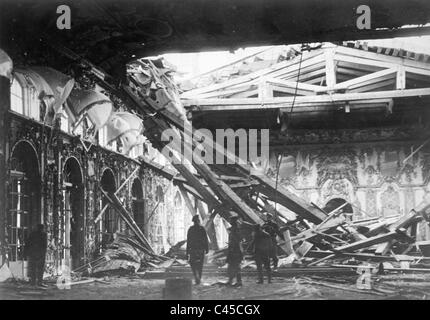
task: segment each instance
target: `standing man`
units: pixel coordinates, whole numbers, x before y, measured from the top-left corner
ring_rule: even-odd
[[[285,240],[283,235],[278,225],[273,221],[273,217],[271,214],[267,214],[266,217],[266,221],[263,226],[263,230],[269,234],[271,238],[272,242],[272,246],[270,252],[270,256],[273,261],[273,269],[277,269],[278,265],[277,250],[277,245],[278,245],[276,237],[278,236],[283,240]]]
[[[263,265],[266,270],[268,279],[268,283],[271,283],[271,275],[270,258],[270,254],[272,246],[272,240],[269,234],[263,230],[259,224],[254,226],[253,243],[252,242],[253,248],[254,256],[256,263],[258,274],[258,279],[257,283],[262,285],[263,281]]]
[[[29,276],[31,284],[36,286],[44,286],[42,282],[43,278],[44,269],[47,246],[47,235],[44,229],[44,224],[38,224],[35,229],[29,235],[25,244],[26,254],[28,258],[29,264]]]
[[[236,278],[237,280],[234,286],[238,287],[242,287],[241,270],[241,264],[243,257],[243,252],[241,243],[242,237],[241,239],[240,231],[238,225],[238,217],[235,213],[230,219],[231,228],[229,230],[229,236],[227,257],[228,269],[227,268],[229,278],[228,285],[233,285],[233,279]]]
[[[194,224],[189,228],[187,235],[187,245],[186,252],[195,280],[196,285],[201,283],[202,272],[205,254],[207,254],[209,250],[208,238],[206,231],[202,225],[201,227],[199,216],[195,215],[192,219]]]

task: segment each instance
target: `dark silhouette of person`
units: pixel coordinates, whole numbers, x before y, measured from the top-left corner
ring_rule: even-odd
[[[262,229],[260,225],[254,225],[254,230],[252,244],[253,251],[258,273],[258,279],[257,283],[262,284],[263,282],[263,265],[266,270],[268,279],[268,283],[271,283],[271,278],[270,255],[272,247],[272,240],[269,234]]]
[[[44,224],[38,224],[35,228],[29,235],[26,242],[25,246],[26,254],[28,258],[29,267],[28,268],[28,275],[30,279],[30,283],[33,285],[42,286],[43,284],[43,276],[47,246],[47,235],[44,229]]]
[[[205,254],[207,254],[209,250],[208,238],[206,231],[203,226],[200,225],[200,219],[198,215],[194,215],[192,219],[194,223],[189,229],[187,235],[187,241],[186,254],[194,276],[196,284],[200,284],[201,280],[204,261]]]
[[[263,224],[262,229],[269,234],[272,241],[272,245],[270,251],[270,257],[273,261],[273,269],[277,269],[278,265],[277,248],[278,245],[276,237],[279,236],[282,240],[286,240],[285,239],[279,227],[273,220],[273,216],[269,214],[266,217],[266,222]]]
[[[242,286],[241,269],[241,263],[243,259],[243,252],[241,244],[242,237],[241,237],[239,228],[238,223],[238,215],[233,215],[230,219],[231,228],[229,230],[229,236],[227,256],[227,260],[228,266],[227,270],[229,279],[227,283],[229,285],[233,285],[234,278],[236,278],[236,282],[234,286],[238,287]]]

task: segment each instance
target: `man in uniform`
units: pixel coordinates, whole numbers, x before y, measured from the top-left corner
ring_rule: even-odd
[[[195,280],[196,285],[201,283],[202,272],[205,254],[207,254],[209,250],[208,237],[205,229],[200,223],[200,219],[198,215],[194,215],[192,219],[194,224],[189,228],[187,235],[187,245],[186,252]]]
[[[257,283],[262,284],[263,282],[263,265],[266,270],[268,279],[268,283],[271,283],[271,275],[270,258],[270,254],[272,246],[272,240],[269,234],[263,230],[259,224],[254,226],[253,240],[252,245],[258,273],[258,279]]]
[[[276,237],[279,236],[282,240],[286,240],[285,239],[278,225],[273,221],[273,217],[271,214],[267,214],[266,219],[266,221],[263,226],[263,230],[269,234],[272,240],[272,246],[270,252],[270,257],[273,261],[273,265],[274,269],[277,269],[278,265],[277,250],[277,241]]]
[[[227,257],[228,269],[227,268],[229,278],[228,285],[233,285],[234,277],[237,280],[234,286],[238,287],[242,286],[241,271],[241,264],[243,257],[243,252],[241,242],[242,238],[240,234],[238,223],[238,217],[236,213],[232,213],[230,220],[231,227],[229,230],[229,236]]]
[[[26,242],[25,247],[26,254],[28,258],[29,264],[29,275],[30,281],[32,285],[43,286],[42,279],[43,281],[43,276],[45,261],[47,246],[47,235],[44,229],[44,224],[38,224],[35,229],[29,235]]]

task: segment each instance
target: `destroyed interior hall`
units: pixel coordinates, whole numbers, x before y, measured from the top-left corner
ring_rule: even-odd
[[[2,30],[0,50],[0,247],[0,282],[28,280],[27,238],[36,225],[43,224],[48,238],[43,276],[53,291],[66,270],[71,283],[82,281],[109,288],[108,276],[133,274],[146,281],[171,277],[192,277],[185,252],[187,236],[193,216],[199,216],[209,238],[209,252],[205,260],[203,279],[226,277],[226,254],[232,217],[238,217],[244,249],[242,275],[252,277],[258,273],[250,251],[253,225],[265,223],[269,215],[280,229],[277,246],[279,263],[273,272],[274,286],[278,290],[300,283],[303,289],[315,282],[330,291],[324,298],[336,298],[336,285],[321,283],[323,276],[339,277],[337,287],[356,288],[357,268],[365,264],[369,270],[385,269],[390,276],[415,270],[430,282],[430,61],[430,47],[407,48],[399,39],[428,39],[429,27],[401,29],[400,25],[429,23],[430,13],[425,2],[399,16],[393,11],[388,19],[381,19],[385,1],[375,9],[376,28],[389,28],[385,32],[355,32],[354,10],[336,6],[340,17],[318,20],[315,12],[307,19],[295,1],[269,1],[266,8],[254,1],[247,7],[241,0],[233,7],[225,1],[214,1],[225,6],[219,13],[206,2],[187,12],[193,1],[178,3],[126,0],[126,7],[112,1],[63,1],[71,7],[72,23],[70,31],[56,28],[58,1],[34,2],[24,1],[0,3]],[[260,156],[250,160],[247,150],[229,150],[224,140],[215,139],[219,129],[237,132],[232,145],[240,145],[244,131],[246,145],[255,139]],[[197,64],[207,51],[221,52],[230,59],[199,73]],[[399,295],[400,289],[380,283],[363,295],[375,298]],[[208,160],[207,152],[197,152],[202,145],[225,151],[225,165]],[[165,132],[186,141],[187,128],[204,136],[192,135],[190,143],[173,148]],[[235,293],[211,292],[199,292],[203,298],[235,299]],[[427,291],[401,292],[411,298],[430,297],[430,283]],[[256,289],[244,281],[244,298],[257,296]],[[279,10],[295,12],[303,21],[288,21]],[[285,299],[322,297],[307,290],[306,297],[285,293]],[[273,289],[264,287],[258,297],[272,297]],[[193,17],[200,9],[208,24]],[[159,292],[148,294],[149,299],[161,299]],[[318,4],[326,13],[335,6]],[[175,63],[168,56],[184,53]],[[14,294],[0,286],[0,295]],[[193,75],[183,73],[185,66],[193,70]],[[259,131],[252,139],[246,136],[253,130]],[[256,19],[251,24],[243,12]],[[359,299],[359,289],[349,289]],[[269,144],[265,144],[263,132],[267,132]],[[302,6],[311,8],[316,0]],[[315,27],[302,27],[311,22]],[[253,51],[237,50],[252,47]]]

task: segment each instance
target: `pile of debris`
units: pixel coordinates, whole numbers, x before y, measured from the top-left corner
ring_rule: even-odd
[[[100,277],[111,275],[121,275],[134,274],[140,270],[143,269],[161,264],[170,258],[156,255],[140,243],[136,237],[119,233],[114,233],[114,241],[110,243],[100,256],[96,259],[72,271],[76,274],[82,274]]]
[[[279,261],[280,267],[301,266],[305,267],[328,265],[334,267],[357,267],[365,262],[370,268],[383,270],[405,271],[403,270],[430,272],[430,248],[430,241],[416,241],[416,232],[419,223],[430,223],[430,203],[427,199],[416,208],[404,216],[377,217],[353,221],[348,221],[341,210],[345,204],[327,214],[326,218],[319,224],[312,224],[302,220],[298,220],[283,232],[285,240],[279,243],[279,250],[282,254]],[[226,250],[222,250],[212,255],[215,261],[222,261]],[[244,265],[250,268],[255,268],[255,264],[250,261]]]
[[[370,269],[378,271],[417,271],[430,272],[430,241],[416,241],[415,231],[419,223],[429,223],[430,201],[425,201],[409,213],[403,216],[377,217],[353,221],[348,221],[341,211],[343,205],[329,213],[324,221],[316,225],[299,219],[289,225],[287,229],[283,228],[285,240],[279,243],[279,268],[288,268],[326,266],[342,268],[361,268],[364,262]],[[91,269],[93,275],[111,273],[115,270],[120,270],[124,272],[136,272],[140,270],[155,269],[166,269],[172,267],[182,267],[187,265],[185,250],[186,241],[181,241],[171,248],[165,256],[158,256],[151,252],[134,237],[117,234],[115,240]],[[226,268],[226,258],[227,248],[211,252],[208,256],[208,263],[221,268]],[[245,255],[244,269],[256,269],[251,252],[248,250]]]

